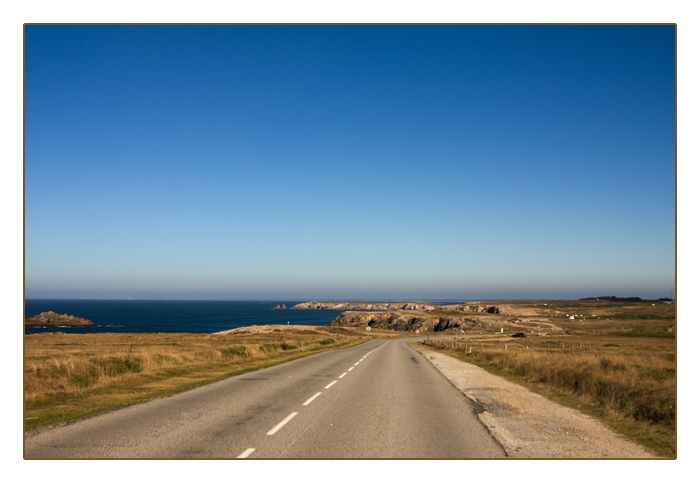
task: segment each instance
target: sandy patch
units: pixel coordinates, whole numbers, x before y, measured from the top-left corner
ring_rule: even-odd
[[[278,332],[292,332],[297,333],[301,331],[310,331],[322,334],[327,334],[328,332],[324,330],[324,327],[315,326],[293,325],[266,325],[260,326],[254,325],[252,326],[243,327],[213,333],[216,334],[256,334]]]

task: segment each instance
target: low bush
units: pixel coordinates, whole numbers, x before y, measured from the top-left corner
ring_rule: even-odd
[[[232,346],[221,350],[222,355],[226,357],[247,357],[248,355],[246,347],[242,346]]]

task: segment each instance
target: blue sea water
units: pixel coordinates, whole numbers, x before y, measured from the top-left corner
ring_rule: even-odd
[[[47,299],[26,299],[25,304],[25,317],[30,317],[48,311],[87,319],[95,323],[96,327],[25,328],[25,334],[48,332],[83,333],[103,333],[107,332],[124,333],[211,333],[245,326],[278,324],[326,326],[342,311],[312,311],[272,310],[273,306],[285,304],[288,308],[302,301],[261,302],[257,301],[174,301],[152,300],[81,300]]]

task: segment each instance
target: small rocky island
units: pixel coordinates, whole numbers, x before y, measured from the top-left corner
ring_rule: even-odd
[[[25,327],[57,327],[61,326],[68,327],[88,327],[96,325],[89,320],[72,316],[66,314],[60,315],[52,311],[48,311],[35,316],[31,317],[25,319]]]
[[[276,306],[271,309],[273,310],[286,310],[287,308],[285,304],[281,304],[283,305],[276,305]]]

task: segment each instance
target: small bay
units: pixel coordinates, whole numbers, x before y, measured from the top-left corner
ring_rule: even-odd
[[[87,319],[95,323],[96,327],[73,327],[25,328],[25,334],[52,332],[79,333],[104,333],[108,332],[123,333],[212,333],[246,326],[278,324],[322,326],[328,325],[342,311],[309,310],[271,310],[275,306],[285,304],[288,308],[303,301],[195,301],[173,300],[151,300],[25,299],[25,318],[49,311]]]

